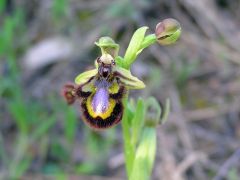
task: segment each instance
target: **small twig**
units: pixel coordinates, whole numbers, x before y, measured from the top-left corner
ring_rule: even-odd
[[[181,104],[178,92],[174,86],[170,89],[172,89],[170,92],[170,96],[172,104],[172,108],[174,112],[178,114],[178,121],[177,119],[176,124],[178,127],[180,132],[179,133],[181,140],[183,144],[186,149],[186,152],[184,153],[188,154],[193,152],[193,146],[191,136],[190,137],[188,126],[185,118],[182,111]],[[194,165],[193,168],[194,173],[198,178],[202,179],[204,176],[202,168],[200,165]]]
[[[177,166],[176,160],[174,156],[173,151],[165,134],[164,129],[162,129],[158,131],[159,144],[160,157],[162,160],[162,162],[160,166],[158,167],[160,171],[159,170],[160,174],[158,174],[160,180],[161,179],[176,180],[180,180],[184,179],[182,176],[182,174],[175,174],[176,171],[175,170]]]
[[[193,125],[191,125],[192,133],[193,131],[193,136],[195,136],[197,138],[201,139],[206,142],[210,143],[219,144],[225,147],[228,151],[232,151],[239,147],[240,146],[240,142],[232,137],[226,136],[218,132],[215,132],[210,129],[209,130],[205,128],[199,126]]]
[[[240,99],[236,97],[234,101],[234,102],[228,104],[224,104],[220,106],[215,107],[211,107],[199,109],[193,110],[186,110],[182,112],[184,116],[187,121],[195,121],[208,120],[212,120],[215,118],[220,117],[226,115],[230,113],[238,113],[240,108]],[[172,112],[169,116],[171,117],[168,117],[174,121],[178,121],[179,115],[180,114],[176,112]]]
[[[236,101],[230,104],[225,104],[221,106],[215,108],[209,107],[211,108],[198,109],[200,110],[186,111],[185,110],[184,115],[188,120],[192,121],[196,121],[209,119],[213,119],[217,117],[222,116],[229,113],[230,112],[238,112],[240,107],[240,105],[239,100],[236,100]]]

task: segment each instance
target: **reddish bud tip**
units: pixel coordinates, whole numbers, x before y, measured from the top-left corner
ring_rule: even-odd
[[[74,103],[76,99],[75,92],[75,88],[74,84],[72,84],[68,83],[70,84],[65,84],[63,88],[62,87],[62,91],[61,93],[64,98],[65,98],[66,102],[70,105]]]

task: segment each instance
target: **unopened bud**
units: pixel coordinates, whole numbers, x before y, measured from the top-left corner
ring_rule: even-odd
[[[159,43],[159,44],[163,45],[167,45],[172,44],[177,41],[180,36],[181,32],[181,28],[180,24],[177,20],[170,18],[168,18],[157,24],[155,31],[155,34]]]

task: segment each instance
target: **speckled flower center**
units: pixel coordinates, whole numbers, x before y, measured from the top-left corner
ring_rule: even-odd
[[[94,96],[93,97],[92,103],[93,111],[98,114],[101,113],[107,112],[105,111],[107,110],[109,103],[109,94],[107,88],[102,87],[102,88],[97,89],[97,90]]]

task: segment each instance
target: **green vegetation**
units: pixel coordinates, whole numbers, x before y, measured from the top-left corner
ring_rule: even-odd
[[[137,102],[130,101],[126,98],[124,101],[125,110],[122,122],[122,126],[124,146],[125,162],[128,179],[133,180],[137,179],[142,180],[150,179],[155,157],[156,152],[157,126],[165,121],[169,112],[169,101],[167,101],[165,110],[163,114],[160,106],[155,98],[151,97],[144,102],[142,98],[139,98]],[[117,65],[128,70],[134,62],[143,49],[149,46],[158,41],[157,36],[160,32],[157,26],[156,35],[154,34],[149,35],[145,37],[145,34],[148,27],[141,27],[134,33],[124,56],[125,57],[117,56],[116,59]],[[101,48],[101,52],[106,53],[111,47],[116,49],[111,49],[110,54],[114,51],[118,52],[120,46],[116,45],[113,47],[114,41],[108,37],[102,37],[97,44]],[[179,37],[179,33],[177,33],[177,38],[171,38],[167,44],[167,38],[162,45],[174,43]],[[179,31],[180,27],[179,25],[175,30]],[[117,53],[112,53],[116,56]],[[175,28],[171,28],[172,31]],[[168,31],[167,27],[165,30]],[[162,44],[161,42],[158,43]]]
[[[100,179],[172,179],[176,177],[183,179],[236,179],[240,176],[239,163],[239,115],[240,111],[239,60],[240,55],[239,26],[239,2],[218,0],[194,3],[189,5],[188,1],[151,1],[109,0],[99,1],[71,0],[36,1],[20,0],[0,0],[0,179],[32,179],[48,177],[54,179],[90,179],[96,177]],[[131,73],[143,81],[146,87],[142,90],[130,90],[128,96],[124,101],[125,105],[124,117],[119,125],[105,131],[95,132],[85,125],[80,117],[79,102],[70,108],[64,101],[60,91],[63,84],[74,79],[78,73],[94,68],[94,59],[106,51],[116,58],[116,64],[122,68],[122,72]],[[180,41],[172,46],[164,46],[177,40],[181,31],[179,24],[172,19],[162,19],[172,17],[178,20],[184,30]],[[171,110],[169,121],[162,126],[169,112],[171,101]],[[157,30],[154,34],[153,30],[157,23]],[[108,36],[115,40],[110,43]],[[101,47],[106,46],[100,50],[95,44]],[[143,88],[143,83],[137,84]],[[158,47],[157,42],[163,45]]]
[[[0,75],[0,93],[1,99],[6,106],[5,112],[8,111],[13,123],[17,127],[11,142],[6,142],[1,131],[0,138],[0,151],[1,165],[6,168],[0,174],[0,178],[9,178],[16,179],[23,176],[31,167],[36,158],[40,158],[42,161],[49,156],[61,162],[47,162],[42,168],[41,171],[46,174],[57,174],[64,179],[65,177],[62,173],[64,168],[64,164],[68,163],[74,173],[85,173],[100,172],[105,168],[99,169],[99,165],[104,162],[109,151],[114,144],[116,136],[114,129],[109,130],[104,137],[99,133],[93,132],[84,127],[85,136],[83,142],[86,146],[86,150],[92,158],[78,164],[70,163],[70,157],[75,139],[78,123],[78,119],[74,110],[66,105],[58,96],[50,93],[47,100],[49,105],[47,106],[41,102],[36,101],[24,91],[21,79],[21,74],[19,58],[22,54],[23,49],[27,47],[30,42],[27,41],[26,15],[21,6],[17,6],[13,13],[6,12],[6,1],[2,0],[0,4],[0,11],[2,22],[0,34],[0,53],[1,63],[6,66],[6,74]],[[123,124],[124,147],[126,162],[126,168],[129,179],[135,179],[140,168],[147,163],[146,171],[140,171],[144,173],[142,177],[150,177],[154,161],[156,149],[156,126],[166,118],[160,119],[161,109],[157,102],[154,98],[149,98],[145,104],[141,98],[136,101],[126,102],[126,108],[122,124]],[[144,37],[147,27],[143,27],[136,31],[123,58],[119,56],[116,59],[117,63],[124,68],[129,69],[131,65],[142,50],[157,41],[155,34]],[[67,1],[62,0],[60,1],[54,1],[51,11],[53,20],[56,26],[60,23],[59,18],[66,16]],[[64,140],[60,140],[57,135],[50,133],[61,121]],[[153,108],[155,113],[151,114],[148,113],[148,108]],[[6,148],[7,144],[13,148],[10,152]],[[108,46],[107,52],[115,47]],[[165,113],[168,113],[169,103],[167,103],[167,109]],[[98,151],[99,146],[101,149],[101,157]],[[40,154],[42,157],[35,157]]]

